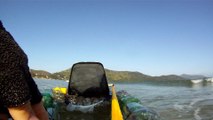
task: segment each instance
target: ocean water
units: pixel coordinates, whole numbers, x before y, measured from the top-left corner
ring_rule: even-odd
[[[161,85],[151,83],[147,84],[140,83],[136,84],[122,84],[124,83],[115,84],[116,88],[116,91],[123,90],[125,90],[132,95],[140,99],[144,106],[148,107],[156,111],[160,116],[162,120],[213,120],[213,83],[209,82],[210,83],[204,83],[206,84],[201,83],[186,85],[179,85],[159,84]],[[54,87],[67,87],[68,83],[63,81],[55,80],[43,80],[37,79],[35,80],[41,92],[45,90],[46,89],[50,89]]]

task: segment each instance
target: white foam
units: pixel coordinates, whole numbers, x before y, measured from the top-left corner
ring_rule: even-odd
[[[213,82],[213,78],[207,78],[206,81],[209,82]]]
[[[197,84],[203,82],[203,80],[202,79],[198,79],[196,80],[191,80],[192,83]]]
[[[205,99],[193,99],[191,103],[190,102],[190,106],[192,106],[198,102],[203,100]]]
[[[202,118],[198,115],[200,111],[200,108],[197,108],[194,113],[194,116],[195,120],[202,120]]]
[[[179,111],[183,110],[184,106],[182,105],[180,105],[177,103],[174,104],[174,109],[178,110]]]

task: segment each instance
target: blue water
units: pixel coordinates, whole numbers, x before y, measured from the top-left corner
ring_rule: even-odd
[[[154,110],[160,115],[163,120],[213,120],[213,83],[199,84],[193,84],[189,86],[174,86],[176,85],[169,86],[168,84],[164,85],[150,84],[143,84],[139,83],[141,84],[116,84],[116,91],[123,90],[125,90],[132,95],[138,98],[142,101],[143,105],[149,107]],[[55,80],[43,80],[37,79],[36,82],[37,83],[40,90],[41,91],[55,87],[67,87],[68,83],[63,81]]]

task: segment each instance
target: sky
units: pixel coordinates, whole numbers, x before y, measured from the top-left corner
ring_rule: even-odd
[[[30,69],[45,70],[53,73],[70,68],[74,63],[84,61],[96,61],[100,62],[108,69],[122,71],[137,71],[145,74],[154,76],[174,74],[200,74],[213,77],[213,0],[0,0],[0,19],[3,23],[5,28],[9,31],[28,56]]]

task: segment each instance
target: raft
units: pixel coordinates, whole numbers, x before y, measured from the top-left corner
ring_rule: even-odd
[[[63,87],[57,87],[47,90],[42,93],[43,97],[43,102],[44,106],[49,114],[50,120],[160,120],[159,115],[154,111],[144,106],[140,101],[140,100],[132,96],[125,91],[120,91],[116,92],[115,84],[108,84],[105,73],[104,68],[102,64],[97,62],[81,62],[73,65],[71,72],[69,83],[67,88]]]

